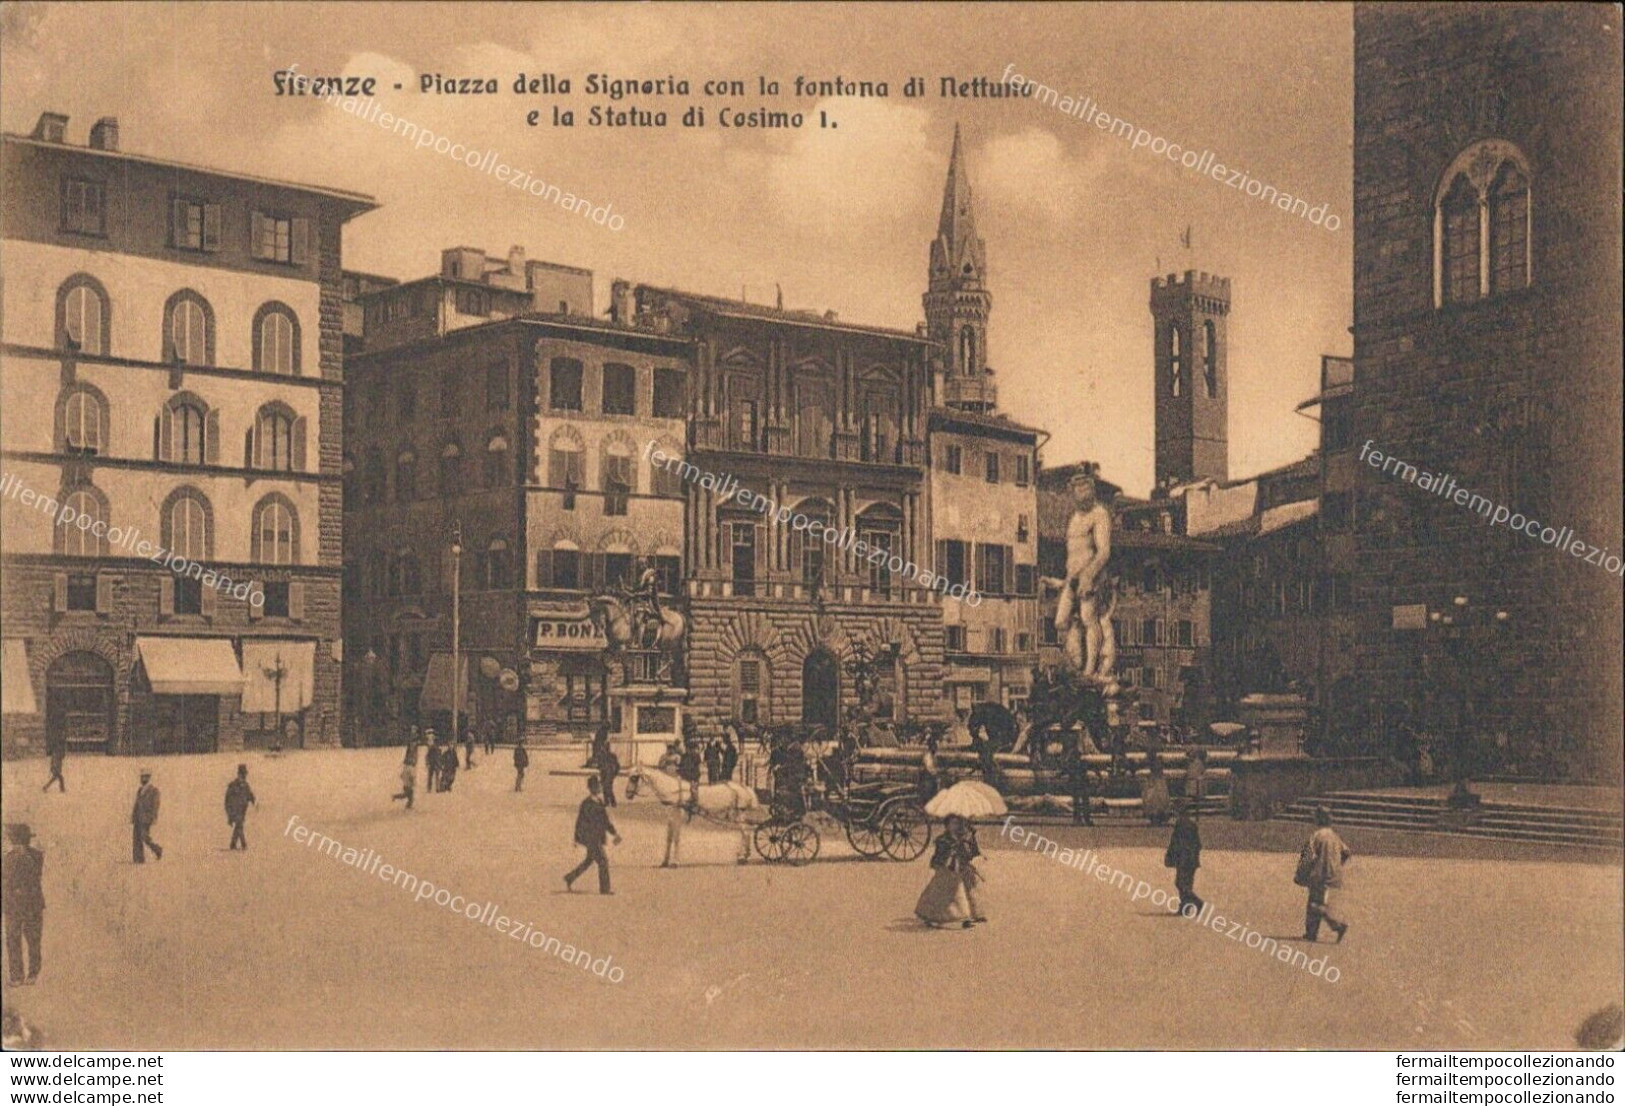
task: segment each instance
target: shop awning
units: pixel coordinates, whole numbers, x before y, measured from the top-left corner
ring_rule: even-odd
[[[448,652],[437,652],[431,656],[419,698],[419,709],[423,712],[442,710],[449,711],[453,709],[453,680],[452,655]],[[463,712],[470,713],[470,700],[468,692],[469,655],[465,653],[460,655],[461,682],[460,706]]]
[[[3,642],[3,652],[0,656],[0,691],[0,714],[37,714],[38,710],[30,677],[25,642],[19,639],[8,639]]]
[[[280,709],[283,713],[293,713],[309,707],[313,700],[313,678],[315,643],[306,641],[243,641],[243,665],[244,687],[241,709],[245,712],[273,712],[279,709],[276,672],[282,670]]]
[[[217,638],[137,637],[136,648],[148,682],[154,694],[177,695],[230,696],[242,694],[244,687],[243,674],[230,640]]]

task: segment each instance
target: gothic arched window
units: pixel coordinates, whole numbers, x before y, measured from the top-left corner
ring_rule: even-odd
[[[259,309],[254,322],[253,364],[256,371],[280,375],[297,375],[299,371],[299,329],[297,319],[291,309],[280,303],[267,303]]]
[[[977,338],[975,330],[969,326],[964,326],[960,333],[960,363],[965,375],[973,374],[977,367]]]
[[[166,306],[163,351],[165,360],[189,365],[212,366],[214,362],[214,321],[212,309],[202,297],[190,290],[182,290],[171,297]]]
[[[296,510],[284,496],[274,494],[263,498],[255,508],[251,536],[251,559],[257,563],[279,565],[292,565],[298,560],[298,534]]]
[[[1527,160],[1511,142],[1488,138],[1459,153],[1439,179],[1434,212],[1434,306],[1474,302],[1483,297],[1509,293],[1528,287],[1532,277],[1532,174]]]

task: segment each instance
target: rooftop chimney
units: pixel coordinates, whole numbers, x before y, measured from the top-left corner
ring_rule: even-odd
[[[41,114],[31,137],[37,140],[56,143],[63,143],[65,138],[65,130],[69,119],[66,115],[50,112],[46,112]]]
[[[109,151],[119,151],[119,125],[117,117],[101,117],[92,127],[89,134],[89,146],[93,149]]]

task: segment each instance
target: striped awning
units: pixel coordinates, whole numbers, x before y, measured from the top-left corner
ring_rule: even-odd
[[[30,676],[25,641],[18,639],[6,639],[0,647],[0,685],[0,714],[37,714],[38,710]]]

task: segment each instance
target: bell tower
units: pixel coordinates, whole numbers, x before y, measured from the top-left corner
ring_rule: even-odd
[[[945,406],[988,412],[996,406],[996,391],[987,357],[987,329],[992,297],[986,286],[987,271],[984,244],[976,230],[971,188],[963,153],[960,132],[956,124],[937,234],[930,247],[928,290],[923,298],[928,335],[943,346],[944,385],[941,401]]]
[[[1228,386],[1227,355],[1227,319],[1231,304],[1230,279],[1203,272],[1187,271],[1181,276],[1173,274],[1151,280],[1150,305],[1154,323],[1155,477],[1157,488],[1207,478],[1224,481],[1228,475],[1227,408]]]

